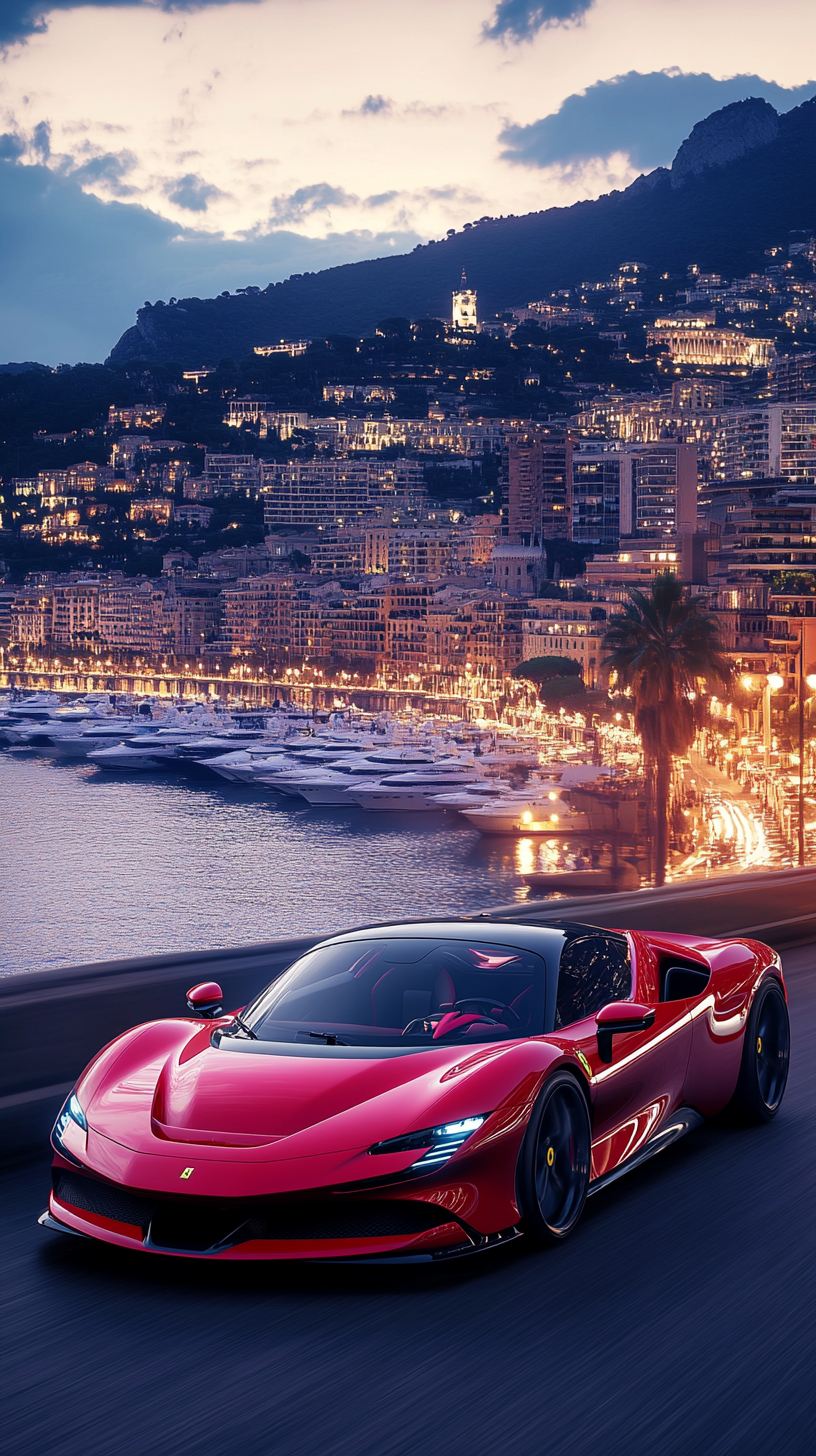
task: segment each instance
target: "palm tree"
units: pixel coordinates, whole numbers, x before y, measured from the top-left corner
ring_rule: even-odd
[[[630,590],[631,601],[622,615],[612,620],[603,640],[609,652],[603,663],[615,671],[620,685],[631,690],[635,704],[635,726],[641,737],[648,768],[654,782],[655,824],[655,884],[663,885],[668,851],[668,809],[673,758],[686,754],[695,736],[694,695],[702,683],[727,689],[732,677],[732,667],[720,644],[718,623],[697,598],[692,598],[674,574],[667,572],[655,576],[649,596],[638,590]]]

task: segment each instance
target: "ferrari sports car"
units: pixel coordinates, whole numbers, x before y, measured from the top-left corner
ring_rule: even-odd
[[[80,1077],[53,1127],[53,1187],[43,1226],[150,1253],[225,1260],[280,1259],[437,1261],[494,1247],[523,1235],[546,1244],[571,1234],[589,1196],[660,1151],[731,1102],[756,1122],[771,1119],[779,1109],[787,1079],[790,1039],[785,987],[778,955],[758,941],[608,930],[578,923],[500,923],[478,918],[374,927],[337,935],[305,953],[239,1012],[223,1013],[220,986],[208,982],[188,992],[188,1015],[139,1025],[105,1046]]]

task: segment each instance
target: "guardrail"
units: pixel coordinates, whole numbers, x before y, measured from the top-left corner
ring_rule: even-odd
[[[0,1012],[3,1029],[3,1058],[0,1070],[0,1157],[45,1143],[59,1106],[87,1061],[102,1046],[129,1026],[158,1017],[186,1014],[185,992],[196,981],[216,978],[223,988],[226,1006],[241,1006],[304,950],[324,937],[310,936],[243,947],[135,958],[46,971],[16,973],[0,978]],[[482,918],[539,922],[567,919],[613,927],[670,931],[716,937],[742,933],[779,947],[816,939],[816,868],[724,877],[617,895],[555,901],[529,900],[482,911]]]

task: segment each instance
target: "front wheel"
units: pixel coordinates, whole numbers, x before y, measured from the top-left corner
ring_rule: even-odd
[[[583,1211],[589,1183],[591,1151],[591,1129],[586,1101],[576,1080],[570,1073],[557,1073],[546,1082],[533,1110],[519,1159],[518,1194],[524,1229],[540,1243],[561,1241],[573,1231]]]
[[[733,1101],[734,1108],[753,1122],[767,1122],[776,1115],[784,1094],[788,1074],[790,1050],[790,1031],[788,1011],[783,992],[776,979],[769,979],[763,982],[756,994],[745,1031],[739,1078]]]

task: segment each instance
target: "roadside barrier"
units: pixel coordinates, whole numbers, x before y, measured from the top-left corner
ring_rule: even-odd
[[[197,981],[214,978],[222,985],[226,1007],[240,1007],[321,936],[310,936],[250,946],[142,957],[46,971],[14,973],[0,978],[0,1012],[3,1028],[3,1058],[0,1067],[0,1157],[44,1146],[56,1113],[81,1070],[95,1052],[126,1028],[157,1017],[186,1015],[185,992]],[[483,919],[542,922],[565,919],[621,928],[649,929],[705,936],[746,935],[780,948],[816,940],[816,867],[724,877],[642,891],[580,899],[530,900],[482,911]]]

